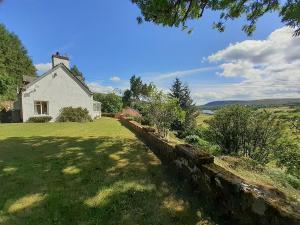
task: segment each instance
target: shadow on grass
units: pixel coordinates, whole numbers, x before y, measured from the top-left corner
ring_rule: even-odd
[[[209,209],[200,201],[196,200],[180,180],[169,175],[159,161],[140,141],[133,139],[102,137],[95,138],[69,137],[38,137],[8,138],[0,141],[0,224],[81,224],[214,224],[216,218],[211,218]]]

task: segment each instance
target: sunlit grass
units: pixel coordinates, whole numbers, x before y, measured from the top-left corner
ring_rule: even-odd
[[[70,174],[71,175],[80,173],[81,169],[77,168],[79,167],[73,166],[69,166],[63,169],[63,171],[64,174]]]
[[[274,163],[269,163],[266,167],[258,166],[254,166],[251,159],[243,157],[239,158],[230,156],[225,156],[221,157],[215,157],[215,163],[220,166],[241,177],[251,183],[265,186],[269,188],[275,188],[281,191],[287,195],[287,196],[292,198],[299,202],[300,202],[300,180],[292,176],[287,174],[281,169],[277,167]],[[291,181],[288,179],[292,179]]]
[[[202,113],[199,113],[199,114],[196,120],[197,121],[197,125],[200,126],[206,127],[208,126],[206,122],[207,121],[213,117],[214,116]]]
[[[214,224],[203,209],[204,205],[200,199],[194,198],[193,194],[184,189],[182,183],[167,174],[160,162],[145,145],[136,138],[133,133],[124,127],[116,120],[109,118],[103,118],[97,121],[89,123],[7,124],[0,124],[0,225],[50,225],[55,224],[60,225],[73,224],[87,225],[96,224],[110,225],[125,224],[160,224],[169,225],[196,224],[204,221],[208,224]]]
[[[36,193],[38,194],[33,194],[27,195],[18,199],[10,204],[9,205],[7,211],[9,213],[15,213],[21,210],[36,206],[46,198],[46,195],[45,195],[41,193]]]

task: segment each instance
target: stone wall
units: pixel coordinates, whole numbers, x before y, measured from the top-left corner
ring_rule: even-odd
[[[251,184],[214,163],[213,156],[189,145],[177,145],[171,144],[163,140],[156,136],[152,129],[147,128],[134,121],[130,121],[125,118],[120,118],[121,123],[135,133],[139,138],[143,140],[163,163],[169,167],[179,175],[185,178],[195,189],[201,198],[214,205],[215,210],[219,215],[232,221],[232,224],[251,225],[300,225],[300,205],[288,200],[283,193],[275,189],[271,189],[266,187]]]

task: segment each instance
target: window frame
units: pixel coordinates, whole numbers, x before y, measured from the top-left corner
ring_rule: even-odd
[[[101,112],[101,103],[99,102],[94,101],[93,104],[93,111],[96,112]]]
[[[47,101],[34,101],[34,115],[37,116],[42,116],[49,115],[49,102]],[[44,110],[43,104],[46,103],[46,109],[47,109],[45,113]],[[38,107],[40,108],[40,112],[41,112],[39,115],[37,108]]]

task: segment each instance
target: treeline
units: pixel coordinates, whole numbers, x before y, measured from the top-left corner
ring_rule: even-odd
[[[9,32],[3,24],[0,24],[0,101],[9,100],[14,100],[16,96],[16,92],[17,88],[22,82],[22,75],[32,76],[36,76],[36,70],[25,48],[18,37],[18,36],[11,32]]]

